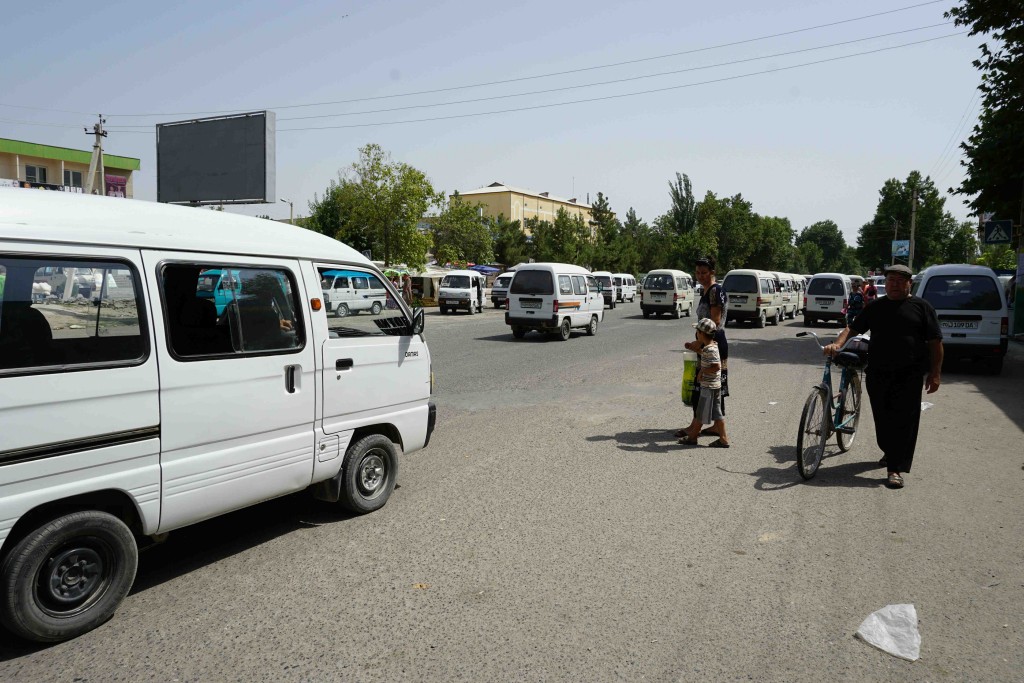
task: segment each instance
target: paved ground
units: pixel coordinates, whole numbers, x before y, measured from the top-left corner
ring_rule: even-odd
[[[692,338],[691,320],[643,320],[637,302],[610,311],[597,336],[550,341],[534,334],[514,342],[497,310],[474,316],[429,314],[426,333],[433,355],[440,423],[429,448],[404,458],[399,487],[383,511],[354,519],[295,495],[175,533],[167,543],[144,555],[135,589],[111,623],[70,643],[39,649],[0,640],[0,680],[353,680],[357,681],[620,680],[926,681],[1021,680],[1024,669],[1024,521],[1021,486],[1024,476],[1024,354],[1017,344],[1000,378],[963,368],[946,372],[941,392],[929,397],[914,469],[901,492],[884,489],[870,420],[865,420],[852,453],[839,455],[833,445],[816,479],[804,483],[795,472],[794,445],[802,400],[821,375],[818,350],[794,334],[804,329],[799,319],[762,330],[730,327],[732,396],[726,405],[733,449],[680,448],[670,434],[685,418],[679,395],[682,340]],[[922,660],[899,661],[852,638],[863,617],[886,604],[913,602],[921,619]]]

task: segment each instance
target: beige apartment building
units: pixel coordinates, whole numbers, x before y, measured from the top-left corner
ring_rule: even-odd
[[[92,154],[91,150],[80,150],[9,139],[0,138],[0,185],[82,192],[86,182]],[[106,195],[133,198],[133,172],[140,169],[140,159],[104,154],[103,159],[105,182],[103,188],[96,188],[97,192]]]
[[[534,218],[553,222],[559,209],[565,209],[570,216],[580,216],[593,231],[592,218],[592,205],[580,202],[575,198],[566,199],[551,196],[549,192],[535,192],[505,185],[499,181],[485,187],[460,193],[458,195],[473,203],[483,204],[484,215],[491,217],[502,215],[511,220],[520,220]]]

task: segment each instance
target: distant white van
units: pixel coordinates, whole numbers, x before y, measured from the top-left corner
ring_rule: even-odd
[[[321,286],[324,297],[324,303],[328,310],[340,317],[365,311],[375,315],[380,314],[387,302],[387,291],[381,280],[370,276],[364,272],[346,269],[334,269],[325,271],[321,275]]]
[[[400,455],[426,447],[435,424],[429,351],[422,337],[423,311],[410,310],[376,267],[356,250],[312,231],[241,215],[96,196],[0,188],[0,591],[0,623],[16,635],[42,642],[56,642],[80,635],[109,619],[133,585],[140,542],[218,515],[301,490],[360,514],[383,507],[396,485]],[[331,271],[351,272],[380,283],[388,303],[378,316],[330,317],[321,284]],[[32,285],[58,271],[66,283],[85,270],[104,275],[88,299],[73,290],[34,301]],[[221,316],[207,284],[213,272],[232,275]]]
[[[616,285],[614,276],[611,272],[605,271],[593,271],[592,274],[598,283],[605,304],[614,310],[621,297],[621,284]]]
[[[579,266],[560,263],[532,263],[517,267],[516,274],[510,286],[505,318],[515,338],[522,338],[530,330],[558,335],[563,341],[570,339],[572,329],[584,329],[588,335],[595,335],[604,314],[604,298],[595,286],[595,280],[589,271]]]
[[[912,292],[928,302],[935,308],[943,336],[943,344],[946,357],[952,360],[967,358],[986,364],[995,375],[1002,371],[1004,358],[1008,349],[1009,315],[1004,288],[991,268],[983,266],[960,264],[945,264],[930,267],[921,272],[919,281],[913,285]]]
[[[728,295],[728,322],[744,320],[753,321],[757,327],[763,328],[769,320],[777,326],[783,318],[783,300],[775,274],[766,271],[747,269],[735,269],[728,272],[723,282],[723,287]]]
[[[805,293],[805,302],[804,325],[808,327],[814,325],[818,320],[827,321],[838,321],[842,327],[846,325],[846,310],[851,290],[851,282],[849,276],[838,273],[820,273],[814,275],[808,283]]]
[[[798,292],[794,275],[789,273],[777,272],[773,272],[776,279],[776,285],[782,301],[783,318],[794,319],[802,303],[802,294]]]
[[[439,287],[438,302],[441,314],[446,314],[450,311],[464,309],[471,315],[483,311],[484,303],[485,276],[477,271],[469,270],[451,270],[442,279]]]
[[[504,308],[508,294],[508,289],[515,274],[514,270],[500,274],[494,281],[491,290],[491,299],[492,303],[495,308]]]
[[[651,270],[645,278],[643,291],[641,295],[641,309],[644,317],[648,319],[651,314],[660,315],[667,312],[677,319],[683,315],[690,316],[696,305],[696,298],[692,276],[684,271],[669,269]]]
[[[615,273],[613,276],[613,282],[618,289],[618,301],[623,303],[627,301],[632,302],[636,299],[637,285],[636,279],[632,275],[625,273]]]

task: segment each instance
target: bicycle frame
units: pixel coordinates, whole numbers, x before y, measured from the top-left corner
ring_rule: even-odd
[[[840,418],[840,406],[838,402],[839,398],[849,382],[849,373],[855,373],[859,371],[845,367],[841,367],[840,383],[837,394],[833,392],[832,371],[832,358],[826,355],[825,359],[822,380],[819,384],[815,385],[828,399],[827,403],[832,418],[830,432],[834,432],[848,426],[858,415],[852,414],[847,416],[843,419]],[[820,347],[825,349],[814,332],[802,332],[796,336],[812,336]]]

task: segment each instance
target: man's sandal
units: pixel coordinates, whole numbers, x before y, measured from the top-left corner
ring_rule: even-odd
[[[709,444],[709,447],[718,448],[730,448],[730,444],[724,441],[720,438]]]
[[[698,441],[696,439],[692,439],[688,436],[684,436],[678,440],[678,444],[683,445],[690,446],[694,446],[698,445]]]
[[[886,484],[889,488],[898,489],[904,487],[904,481],[899,473],[892,472],[888,474],[887,484]]]

